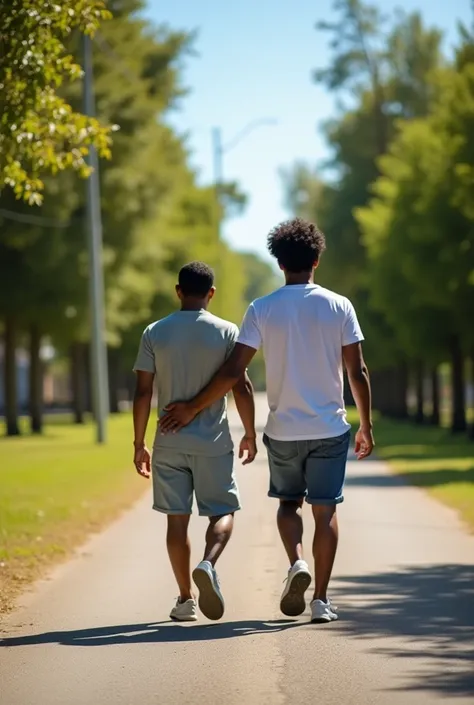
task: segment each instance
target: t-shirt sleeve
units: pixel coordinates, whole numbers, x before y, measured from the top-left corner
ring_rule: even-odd
[[[237,342],[257,350],[262,346],[262,338],[258,323],[255,307],[252,302],[248,308],[243,320]]]
[[[236,325],[232,325],[229,329],[227,334],[227,338],[226,361],[232,352],[239,335],[239,330]]]
[[[155,360],[153,350],[150,339],[150,334],[148,329],[146,329],[143,334],[141,339],[137,356],[133,369],[135,371],[141,371],[155,373]]]
[[[347,300],[342,335],[342,347],[363,341],[364,337],[354,307],[351,302]]]

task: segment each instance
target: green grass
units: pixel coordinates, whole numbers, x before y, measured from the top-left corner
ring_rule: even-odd
[[[456,510],[463,521],[474,531],[474,442],[468,440],[465,435],[452,435],[449,430],[392,421],[384,418],[375,417],[376,457],[388,462],[393,471],[411,484],[425,489],[434,497]],[[355,426],[357,421],[351,410],[352,420]]]
[[[0,611],[10,605],[13,597],[25,583],[44,573],[45,569],[54,562],[66,556],[90,534],[115,517],[145,490],[148,484],[134,473],[132,462],[133,455],[131,417],[125,415],[111,418],[108,429],[109,437],[106,446],[98,446],[94,441],[94,429],[90,423],[83,426],[74,426],[64,417],[50,417],[43,436],[24,436],[16,438],[0,438]]]

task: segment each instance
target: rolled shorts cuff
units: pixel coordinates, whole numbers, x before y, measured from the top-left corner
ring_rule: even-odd
[[[280,494],[276,492],[272,492],[270,489],[267,494],[268,497],[278,499],[284,501],[304,501],[306,497],[306,495],[304,494],[296,496],[292,496],[283,494]]]
[[[344,502],[344,497],[342,495],[334,499],[326,499],[328,498],[320,499],[306,497],[305,500],[308,504],[312,505],[329,506],[340,504]]]
[[[187,516],[192,515],[192,510],[186,511],[188,510],[183,510],[182,508],[178,510],[174,510],[169,508],[162,508],[155,504],[153,504],[152,509],[160,513],[168,515],[174,515]]]
[[[241,510],[241,504],[236,507],[228,508],[223,511],[219,510],[220,511],[199,510],[198,512],[199,516],[208,518],[218,516],[223,516],[235,513],[237,511]]]

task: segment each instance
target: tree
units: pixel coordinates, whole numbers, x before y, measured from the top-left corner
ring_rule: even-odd
[[[333,23],[321,23],[318,28],[330,33],[333,57],[328,67],[315,72],[315,79],[344,98],[348,104],[341,103],[338,115],[323,127],[331,150],[331,159],[325,166],[331,169],[331,178],[324,178],[324,170],[298,170],[285,181],[291,197],[297,196],[296,211],[316,220],[327,236],[327,250],[317,278],[324,284],[350,297],[356,305],[367,340],[367,354],[373,374],[374,402],[377,407],[399,416],[406,415],[407,358],[383,309],[372,306],[367,258],[360,227],[353,214],[356,210],[365,206],[372,196],[371,186],[379,174],[379,159],[388,149],[397,132],[399,119],[426,113],[429,104],[431,72],[442,64],[439,31],[425,28],[418,14],[398,16],[392,26],[374,7],[357,0],[336,0],[333,6],[339,18]]]
[[[120,122],[121,129],[114,145],[113,160],[105,164],[101,171],[106,277],[108,341],[115,346],[120,343],[121,331],[130,326],[130,317],[143,314],[155,294],[157,274],[163,262],[163,247],[154,228],[159,228],[172,195],[189,173],[185,146],[165,123],[163,113],[183,94],[176,65],[189,40],[187,35],[163,29],[151,31],[145,21],[134,14],[140,7],[138,2],[127,1],[113,4],[118,15],[106,25],[100,37],[107,53],[95,50],[96,96],[99,115],[104,122]],[[13,203],[11,195],[5,190],[1,196],[3,223],[0,241],[0,314],[18,329],[26,330],[33,322],[40,326],[42,335],[51,335],[57,347],[64,350],[72,345],[75,362],[74,387],[79,397],[84,397],[84,383],[78,379],[85,373],[84,354],[88,336],[87,259],[83,228],[84,200],[83,185],[73,174],[64,172],[45,180],[46,197],[38,215],[30,216],[26,208]],[[61,86],[71,106],[79,105],[81,87],[76,83]],[[73,53],[77,48],[79,38],[72,35],[70,48]],[[81,420],[83,403],[79,403],[76,418]],[[11,404],[13,417],[16,413],[14,399]],[[29,288],[21,286],[27,278]],[[124,84],[124,73],[129,82]]]
[[[76,0],[71,3],[57,3],[47,0],[38,3],[33,0],[12,0],[0,9],[0,39],[1,45],[0,76],[0,192],[5,185],[12,188],[16,196],[31,204],[41,204],[43,187],[42,176],[47,170],[53,174],[70,167],[86,177],[89,171],[84,159],[90,145],[94,144],[102,157],[110,154],[110,128],[73,110],[71,106],[58,92],[63,82],[78,79],[81,75],[81,68],[68,53],[65,42],[75,28],[92,36],[102,20],[111,17],[101,0]]]
[[[402,124],[388,154],[380,160],[381,176],[374,186],[374,198],[368,207],[359,211],[357,216],[363,230],[371,264],[371,281],[374,288],[375,304],[383,308],[391,319],[402,342],[417,358],[431,361],[433,367],[447,354],[451,359],[453,400],[452,431],[466,430],[464,363],[464,355],[472,343],[472,330],[468,323],[474,302],[474,212],[469,194],[474,183],[472,126],[474,118],[474,65],[468,64],[460,71],[449,69],[438,74],[429,117]],[[400,287],[405,288],[406,296],[400,299]]]

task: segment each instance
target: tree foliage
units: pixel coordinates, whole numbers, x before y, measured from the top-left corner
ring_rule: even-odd
[[[81,78],[82,69],[68,51],[67,43],[74,29],[93,36],[101,21],[111,16],[102,0],[78,0],[68,3],[59,3],[49,0],[13,0],[3,4],[0,13],[0,190],[6,185],[12,188],[18,198],[22,198],[31,205],[41,203],[44,186],[42,176],[46,171],[53,174],[68,168],[74,169],[84,177],[90,172],[85,160],[90,145],[94,144],[102,157],[110,156],[111,128],[74,110],[59,92],[63,83]]]
[[[464,428],[463,371],[462,354],[472,354],[474,343],[470,319],[474,305],[474,211],[472,198],[474,182],[474,45],[472,28],[461,27],[459,46],[451,61],[440,53],[441,31],[425,27],[418,13],[382,17],[376,8],[358,0],[334,0],[336,22],[319,24],[319,28],[330,34],[332,58],[328,66],[316,72],[314,78],[343,98],[336,116],[323,127],[332,154],[329,163],[318,169],[300,164],[284,174],[287,197],[294,212],[317,220],[327,237],[328,249],[318,276],[322,283],[351,297],[356,305],[368,340],[368,356],[374,373],[374,391],[387,390],[402,368],[411,365],[419,375],[423,367],[435,368],[448,359],[453,367],[453,428]]]
[[[236,183],[223,184],[219,203],[214,187],[201,185],[189,165],[187,141],[169,126],[168,111],[175,109],[186,92],[182,84],[182,63],[192,50],[193,34],[152,26],[143,19],[143,3],[136,0],[118,0],[112,4],[113,14],[93,40],[94,82],[98,118],[101,124],[118,124],[109,160],[100,163],[101,207],[103,226],[107,342],[115,376],[122,379],[111,384],[115,392],[127,377],[142,329],[151,321],[167,314],[178,305],[174,290],[178,268],[192,259],[204,259],[218,268],[216,312],[238,323],[244,311],[251,279],[263,272],[249,264],[224,241],[217,242],[218,220],[238,213],[244,207],[245,197]],[[0,312],[10,346],[25,341],[32,326],[62,354],[72,350],[74,388],[77,399],[76,418],[80,421],[89,393],[79,387],[87,382],[87,358],[85,354],[89,340],[88,261],[84,227],[85,192],[84,183],[72,169],[44,177],[44,200],[39,208],[32,209],[24,202],[17,202],[11,190],[4,189],[0,195]],[[73,111],[79,110],[82,89],[80,80],[63,84],[60,92]],[[80,37],[72,32],[64,44],[74,63],[80,61]],[[17,411],[16,401],[10,394],[9,401],[12,419]]]

